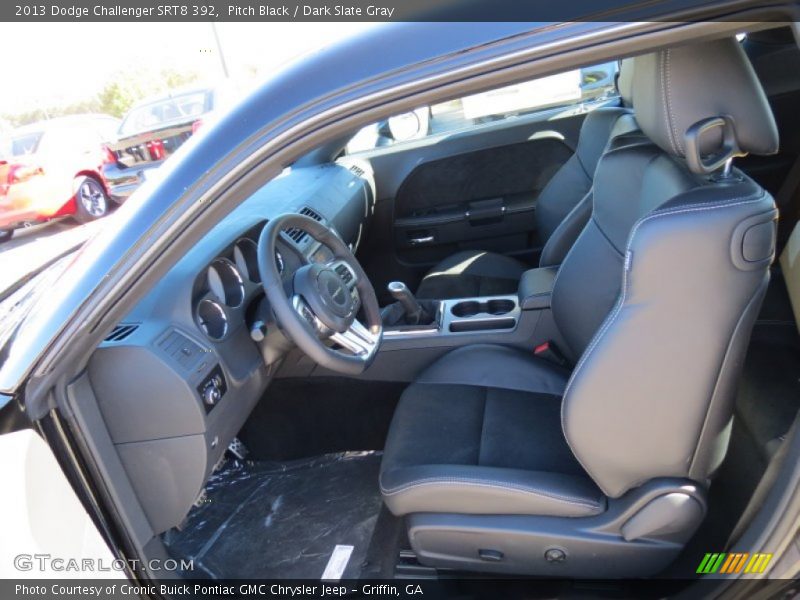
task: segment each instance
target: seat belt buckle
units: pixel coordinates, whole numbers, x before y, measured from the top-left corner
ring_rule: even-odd
[[[567,362],[566,358],[553,341],[547,341],[534,347],[534,355],[559,365],[562,366],[566,366]]]

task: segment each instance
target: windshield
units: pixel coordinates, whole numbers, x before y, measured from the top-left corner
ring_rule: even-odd
[[[10,289],[0,291],[0,373],[10,350],[10,344],[25,320],[35,309],[40,300],[45,297],[47,292],[53,284],[54,280],[66,269],[73,257],[72,252],[67,254],[41,267],[22,279]]]
[[[125,119],[120,128],[120,135],[127,135],[160,127],[170,123],[188,120],[199,117],[210,108],[210,91],[199,91],[176,96],[134,108]]]

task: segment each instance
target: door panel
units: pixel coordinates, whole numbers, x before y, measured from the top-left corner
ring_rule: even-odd
[[[124,573],[113,569],[85,571],[70,570],[64,567],[70,559],[80,566],[88,559],[94,564],[112,565],[115,559],[69,482],[48,445],[32,428],[0,435],[0,478],[4,485],[4,491],[0,498],[0,508],[6,517],[0,543],[0,576],[4,579],[40,578],[52,577],[63,578],[87,576],[98,578],[124,578]]]
[[[534,213],[538,194],[560,165],[571,156],[572,151],[558,136],[552,134],[543,138],[465,153],[424,163],[415,168],[404,181],[394,202],[394,243],[399,256],[409,262],[425,262],[451,253],[463,244],[483,240],[496,247],[499,241],[492,238],[508,238],[505,243],[508,252],[525,251],[530,247],[528,240],[535,231]],[[421,248],[432,250],[423,253],[414,251]]]
[[[554,119],[554,110],[535,115],[512,118],[452,134],[436,136],[383,148],[358,155],[370,162],[374,173],[377,201],[373,221],[359,257],[380,293],[393,278],[405,281],[413,290],[427,270],[438,261],[460,250],[477,249],[504,253],[534,264],[540,250],[536,234],[534,217],[538,195],[552,176],[573,153],[584,114]]]

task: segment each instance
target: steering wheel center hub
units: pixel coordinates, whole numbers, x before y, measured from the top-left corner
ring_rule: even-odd
[[[294,291],[301,296],[316,316],[320,323],[333,332],[344,332],[349,328],[355,318],[358,308],[358,304],[350,289],[340,275],[327,265],[311,264],[300,268],[295,274],[293,283]]]
[[[327,308],[337,316],[341,318],[347,318],[353,315],[354,311],[354,301],[346,285],[339,275],[332,270],[327,268],[319,271],[316,279],[317,285],[316,287],[321,301]]]

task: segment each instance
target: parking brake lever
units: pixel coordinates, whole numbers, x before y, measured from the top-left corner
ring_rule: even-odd
[[[387,288],[390,294],[400,303],[404,310],[407,324],[411,325],[415,325],[419,324],[424,313],[424,309],[408,288],[404,282],[394,281],[388,284]]]

